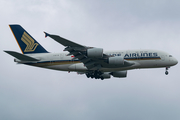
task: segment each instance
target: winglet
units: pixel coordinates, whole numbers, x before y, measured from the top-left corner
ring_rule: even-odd
[[[45,38],[49,36],[51,35],[47,33],[45,32],[43,32],[45,33]]]

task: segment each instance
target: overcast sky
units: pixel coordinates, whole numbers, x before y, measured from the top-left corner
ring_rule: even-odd
[[[18,65],[13,62],[13,57],[3,52],[3,50],[11,50],[21,52],[9,28],[8,24],[20,24],[42,45],[50,52],[63,52],[64,47],[51,39],[44,37],[43,31],[50,33],[57,34],[68,39],[84,45],[104,48],[105,51],[110,50],[152,49],[162,50],[171,54],[180,61],[180,1],[178,0],[125,0],[72,0],[0,0],[0,53],[1,59],[0,66],[0,120],[50,120],[103,120],[134,120],[180,120],[180,69],[179,65],[170,68],[168,77],[164,74],[166,68],[133,70],[128,71],[128,77],[123,79],[113,78],[104,81],[92,79],[88,79],[83,75],[78,75],[75,73],[70,73],[45,69],[22,65]]]

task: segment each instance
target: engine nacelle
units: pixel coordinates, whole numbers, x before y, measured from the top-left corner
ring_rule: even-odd
[[[105,73],[100,76],[104,78],[104,79],[108,79],[112,76],[108,73]]]
[[[116,56],[114,57],[110,57],[108,61],[109,64],[112,65],[119,65],[117,66],[121,65],[124,65],[124,58],[120,56]]]
[[[87,49],[87,55],[88,57],[97,58],[102,58],[103,54],[103,49],[101,48],[90,48],[92,49]]]
[[[111,73],[113,77],[124,78],[122,77],[127,77],[127,71],[116,71]]]

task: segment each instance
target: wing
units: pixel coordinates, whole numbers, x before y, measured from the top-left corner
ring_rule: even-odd
[[[103,67],[109,68],[113,66],[109,64],[108,65],[108,61],[110,57],[114,57],[103,53],[103,49],[101,48],[97,48],[84,46],[71,41],[56,35],[52,35],[45,32],[45,37],[47,37],[48,36],[56,41],[66,47],[64,50],[64,51],[68,51],[70,53],[67,55],[74,55],[74,58],[72,59],[77,59],[83,63],[84,63],[84,64],[88,69],[89,70],[99,70]],[[130,65],[132,63],[128,63],[128,62],[124,60],[124,62],[126,65]]]
[[[45,37],[49,36],[50,37],[56,41],[64,46],[78,47],[83,48],[81,47],[86,47],[79,44],[73,42],[69,40],[63,38],[57,35],[51,35],[45,32],[43,33],[45,33]]]

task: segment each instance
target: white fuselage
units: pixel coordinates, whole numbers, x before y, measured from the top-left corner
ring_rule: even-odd
[[[133,66],[125,67],[116,67],[106,68],[102,67],[100,70],[105,72],[114,71],[118,71],[134,69],[143,68],[150,68],[169,67],[177,64],[177,60],[173,57],[167,53],[162,51],[154,50],[129,50],[127,51],[114,51],[104,52],[105,54],[110,55],[119,56],[123,56],[125,60],[130,61],[135,64],[131,65]],[[88,70],[84,65],[84,64],[77,59],[72,59],[75,57],[71,56],[67,56],[68,53],[39,53],[37,54],[25,54],[27,55],[40,60],[41,61],[35,62],[27,62],[23,64],[25,64],[40,67],[57,70],[66,71],[71,71],[84,72]],[[16,60],[17,62],[19,61],[17,60]]]

